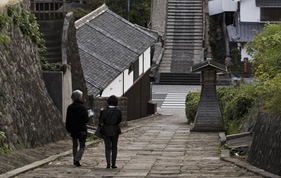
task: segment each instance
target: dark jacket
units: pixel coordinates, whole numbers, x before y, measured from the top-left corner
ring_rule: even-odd
[[[68,106],[67,110],[66,121],[66,129],[70,134],[71,132],[71,137],[75,138],[79,138],[78,135],[78,133],[82,131],[87,132],[87,128],[86,124],[89,120],[87,109],[85,107],[82,102],[77,101]]]
[[[102,128],[101,129],[101,133],[106,136],[115,136],[120,134],[121,132],[121,130],[119,124],[121,123],[122,119],[122,115],[121,111],[117,108],[110,108],[108,107],[101,111],[100,120],[99,118],[99,123],[103,124]]]

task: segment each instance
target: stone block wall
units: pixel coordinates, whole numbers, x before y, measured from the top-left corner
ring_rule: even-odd
[[[57,72],[50,71],[46,72],[43,72],[43,76],[45,83],[46,86],[49,94],[60,111],[62,114],[62,86],[63,76],[62,72]]]
[[[30,147],[42,145],[46,143],[56,141],[64,138],[66,134],[59,110],[55,105],[48,93],[44,82],[37,48],[29,38],[23,36],[19,28],[12,25],[9,25],[7,34],[11,39],[8,45],[0,44],[0,131],[5,133],[10,150],[22,147]]]
[[[276,174],[281,175],[281,119],[281,115],[276,115],[269,113],[260,112],[257,117],[257,121],[253,130],[253,140],[250,149],[248,157],[248,161],[253,165],[260,168],[272,173]]]
[[[107,101],[108,97],[89,97],[91,98],[90,101],[93,109],[95,113],[95,116],[94,116],[92,121],[91,122],[92,125],[97,126],[99,117],[100,115],[100,109],[102,108],[106,108],[107,106]],[[117,106],[122,112],[122,125],[126,125],[127,123],[127,118],[128,98],[124,97],[120,97],[118,101],[118,106]]]

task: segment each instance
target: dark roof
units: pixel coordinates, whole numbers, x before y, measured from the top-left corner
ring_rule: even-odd
[[[192,66],[192,72],[195,72],[202,71],[202,70],[211,68],[224,72],[228,71],[226,70],[226,66],[222,64],[212,61],[214,60],[209,60],[207,61],[206,61],[196,64]]]
[[[236,26],[232,25],[227,26],[228,37],[229,37],[230,42],[245,42],[252,41],[256,34],[262,31],[264,27],[264,24],[262,23],[240,23],[240,24]]]
[[[157,40],[158,36],[154,33],[150,33],[127,21],[121,17],[109,10],[105,4],[81,19],[75,22],[77,33],[76,33],[78,45],[82,66],[88,89],[89,95],[97,95],[104,89],[119,75],[126,69],[128,69],[132,63],[136,61],[142,53],[146,50]]]
[[[279,0],[256,0],[256,6],[259,7],[281,7],[281,1]]]

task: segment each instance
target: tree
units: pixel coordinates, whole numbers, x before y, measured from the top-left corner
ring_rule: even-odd
[[[253,59],[252,63],[254,68],[255,74],[257,77],[263,75],[268,75],[268,77],[272,77],[276,76],[276,74],[281,72],[281,24],[271,24],[267,23],[264,28],[263,32],[257,34],[253,41],[247,43],[247,52]]]
[[[151,0],[130,0],[130,3],[126,0],[85,0],[86,5],[80,8],[73,10],[72,9],[77,20],[78,19],[82,17],[101,6],[105,1],[106,4],[110,10],[124,18],[128,20],[133,23],[146,27],[147,27],[148,24],[150,20],[150,16]],[[130,4],[130,8],[129,9],[127,5]],[[128,11],[130,9],[129,13]]]

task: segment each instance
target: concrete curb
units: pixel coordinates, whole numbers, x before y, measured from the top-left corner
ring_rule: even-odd
[[[256,174],[267,178],[281,178],[281,176],[276,175],[259,168],[256,167],[252,165],[247,162],[243,161],[230,157],[230,150],[222,149],[221,152],[221,157],[220,155],[221,160],[228,162],[230,162],[241,168],[243,168]],[[218,135],[220,135],[220,141],[222,145],[225,143],[225,138],[226,138],[225,134],[222,132]],[[224,137],[223,135],[224,134]]]
[[[0,175],[0,178],[5,178],[14,177],[25,172],[35,169],[39,167],[47,164],[60,158],[61,157],[67,156],[71,154],[72,154],[72,150],[72,149],[59,154],[53,155],[45,159],[38,161],[32,163],[27,165],[13,170]],[[157,113],[156,115],[154,115],[131,121],[129,121],[126,123],[140,122],[159,116]],[[96,144],[98,144],[104,140],[101,139],[90,142],[86,142],[86,147]],[[122,133],[125,133],[140,127],[144,125],[145,123],[134,127],[128,128],[123,130]]]
[[[25,172],[32,170],[56,160],[61,157],[67,156],[71,154],[72,154],[72,150],[72,149],[59,154],[53,155],[45,159],[38,161],[32,163],[27,165],[13,170],[0,175],[0,178],[5,178],[14,177]],[[86,146],[91,146],[91,145],[100,143],[103,140],[97,140],[90,142],[86,143]]]

